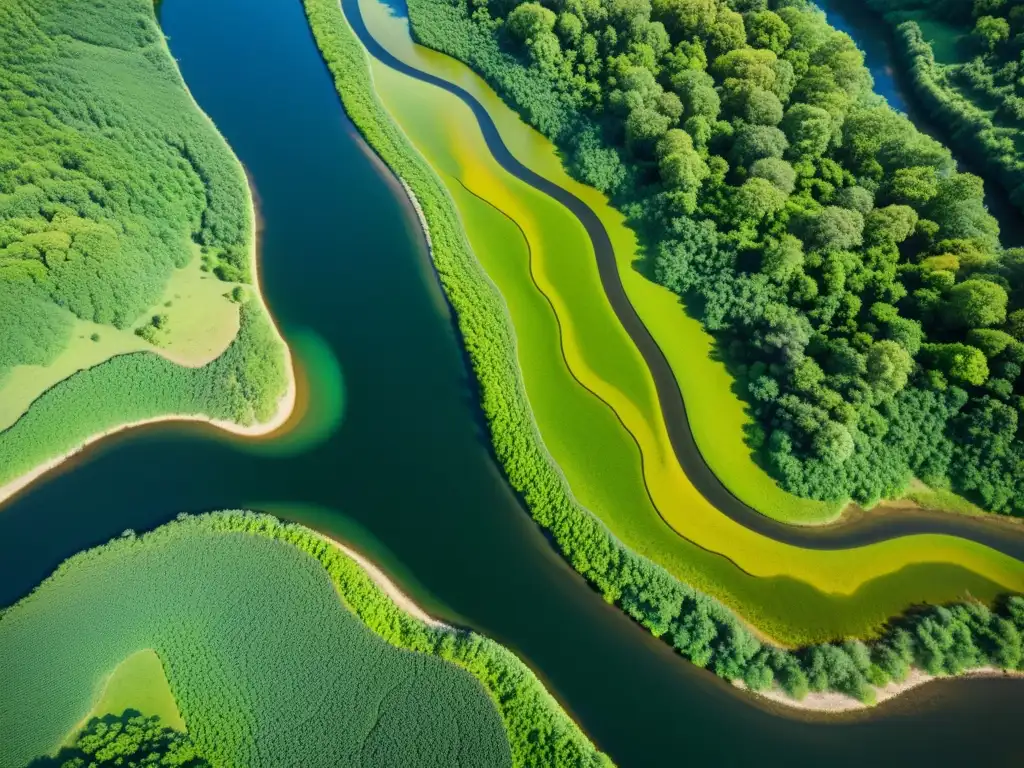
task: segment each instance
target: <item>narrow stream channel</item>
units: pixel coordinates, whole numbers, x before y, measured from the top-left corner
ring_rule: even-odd
[[[380,563],[416,599],[440,617],[472,627],[511,647],[538,672],[596,743],[623,767],[709,761],[727,765],[854,765],[870,760],[1004,764],[1022,756],[1012,737],[1024,691],[1014,680],[977,680],[930,686],[867,715],[824,721],[775,714],[703,671],[690,666],[594,593],[555,553],[503,480],[491,457],[472,381],[418,230],[399,192],[348,123],[312,41],[298,0],[168,0],[161,9],[163,25],[190,88],[253,175],[265,218],[262,277],[269,304],[290,340],[312,332],[340,365],[346,390],[343,422],[324,440],[303,450],[243,445],[201,427],[155,427],[112,438],[31,488],[0,511],[0,605],[23,596],[65,557],[129,529],[147,530],[179,513],[228,508],[264,509],[346,539]]]

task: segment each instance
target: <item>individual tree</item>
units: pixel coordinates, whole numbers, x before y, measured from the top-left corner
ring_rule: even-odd
[[[509,14],[506,23],[506,27],[515,38],[525,43],[534,39],[543,33],[548,33],[554,30],[557,17],[555,13],[536,2],[527,2],[519,5]]]
[[[1008,299],[1005,289],[995,283],[979,279],[970,279],[956,285],[949,291],[947,310],[947,319],[952,326],[963,328],[979,328],[1000,325],[1005,321]]]
[[[820,251],[843,250],[853,248],[861,244],[864,227],[864,218],[859,212],[835,206],[828,206],[806,216],[803,227],[805,243]]]
[[[972,35],[985,50],[993,51],[1001,44],[1006,42],[1010,35],[1010,29],[1008,21],[1002,17],[984,16],[977,20]]]
[[[872,344],[865,358],[866,379],[877,391],[883,394],[894,394],[905,387],[910,373],[913,367],[913,361],[909,353],[897,342],[890,340],[881,340]]]
[[[751,46],[770,50],[777,55],[781,55],[789,44],[791,37],[790,29],[780,16],[769,9],[749,14],[746,18],[747,39]]]

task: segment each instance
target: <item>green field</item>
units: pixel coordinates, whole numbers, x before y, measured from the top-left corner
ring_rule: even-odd
[[[164,726],[183,732],[187,728],[179,711],[159,657],[153,649],[143,649],[132,654],[122,661],[102,684],[102,691],[97,700],[84,719],[99,718],[109,715],[119,716],[127,710],[134,710],[147,717],[158,717]]]
[[[468,633],[427,627],[398,610],[353,562],[311,531],[252,514],[224,513],[180,520],[141,537],[128,535],[70,559],[31,595],[0,615],[0,653],[5,661],[0,676],[0,766],[17,768],[33,757],[55,751],[90,716],[130,706],[174,726],[174,703],[200,755],[219,766],[342,765],[516,765],[547,764],[558,750],[591,765],[598,755],[526,668],[496,644]],[[145,691],[158,674],[161,661],[174,699]]]
[[[798,549],[757,535],[719,513],[690,484],[671,451],[646,367],[603,295],[589,238],[575,218],[557,203],[506,173],[489,154],[470,111],[456,96],[411,79],[374,60],[374,85],[388,109],[442,178],[456,204],[474,251],[508,305],[518,341],[517,357],[541,435],[580,503],[600,517],[632,550],[652,558],[688,584],[719,597],[753,623],[782,641],[800,643],[876,631],[887,619],[914,604],[960,599],[966,592],[986,600],[1024,585],[1024,568],[1019,562],[973,543],[940,536],[908,537],[860,549],[831,552]],[[535,168],[569,187],[566,177],[551,171],[558,159],[551,146],[499,104],[487,85],[449,58],[401,45],[402,20],[391,18],[379,3],[364,2],[364,17],[377,38],[426,69],[472,90],[495,115],[510,148]],[[653,307],[666,332],[684,315],[671,293],[651,283],[622,263],[623,278],[637,290],[652,289],[640,307]],[[727,421],[729,409],[709,406],[695,411],[709,435],[742,444],[741,426]],[[738,402],[726,384],[727,372],[698,349],[696,358],[718,368],[720,379],[692,375],[689,382],[707,395]],[[691,347],[676,343],[668,346],[680,372]],[[752,484],[769,483],[780,503],[784,495],[760,469]],[[622,244],[627,232],[619,216],[615,241]],[[572,191],[582,197],[588,188],[573,183]]]
[[[0,347],[0,452],[18,453],[17,468],[4,463],[0,484],[78,444],[89,435],[134,420],[175,412],[187,403],[184,413],[249,423],[270,418],[286,386],[284,347],[254,289],[254,211],[244,171],[220,134],[191,97],[168,50],[149,0],[14,0],[0,10]],[[234,375],[246,388],[223,397],[187,387],[203,380],[226,357],[233,358]],[[20,423],[33,419],[31,447],[26,447]],[[73,397],[85,387],[94,398],[88,406]],[[117,387],[105,392],[96,382],[109,382],[113,372]],[[38,424],[52,418],[68,419],[67,424]],[[240,338],[259,346],[238,350]],[[77,417],[83,406],[96,413]],[[251,332],[238,333],[244,322]]]

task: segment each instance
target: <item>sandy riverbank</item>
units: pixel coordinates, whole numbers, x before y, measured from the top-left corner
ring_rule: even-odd
[[[768,691],[756,692],[751,695],[794,709],[813,712],[834,713],[861,711],[869,709],[871,705],[867,705],[854,698],[837,692],[811,693],[801,700],[792,699],[779,689],[773,689]],[[902,683],[891,682],[884,686],[875,688],[876,694],[876,706],[909,691],[936,680],[958,680],[973,677],[1004,677],[1023,678],[1024,673],[999,669],[991,667],[983,667],[965,672],[957,676],[935,676],[914,668]],[[732,685],[747,692],[745,684],[737,679]]]
[[[331,537],[318,533],[319,537],[355,561],[398,607],[413,617],[432,627],[449,630],[454,630],[451,626],[429,615],[397,586],[384,572],[371,561],[354,550],[342,544]]]
[[[294,409],[297,390],[290,355],[288,355],[288,365],[289,385],[286,392],[279,401],[277,411],[270,421],[246,426],[202,415],[170,414],[121,424],[90,436],[78,445],[58,456],[40,465],[0,487],[0,503],[2,503],[43,475],[57,467],[89,446],[107,437],[122,431],[145,425],[167,422],[198,422],[207,423],[226,431],[240,436],[253,437],[267,435],[281,428],[286,422]]]

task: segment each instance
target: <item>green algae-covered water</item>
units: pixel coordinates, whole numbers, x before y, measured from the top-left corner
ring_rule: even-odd
[[[169,0],[161,9],[163,25],[189,86],[250,171],[260,197],[264,222],[262,279],[268,302],[299,357],[310,391],[305,420],[280,443],[244,444],[199,427],[155,427],[112,438],[13,500],[0,514],[0,603],[9,604],[28,591],[66,556],[132,528],[145,530],[181,512],[243,507],[264,509],[344,538],[379,562],[416,600],[443,618],[473,627],[510,647],[535,669],[596,743],[621,765],[665,765],[704,760],[729,765],[863,764],[867,760],[1007,763],[1019,758],[1010,739],[1024,690],[1012,680],[978,680],[933,686],[866,715],[826,722],[772,712],[683,661],[591,591],[552,549],[500,476],[477,405],[477,394],[413,215],[396,184],[384,174],[345,118],[296,0]]]

